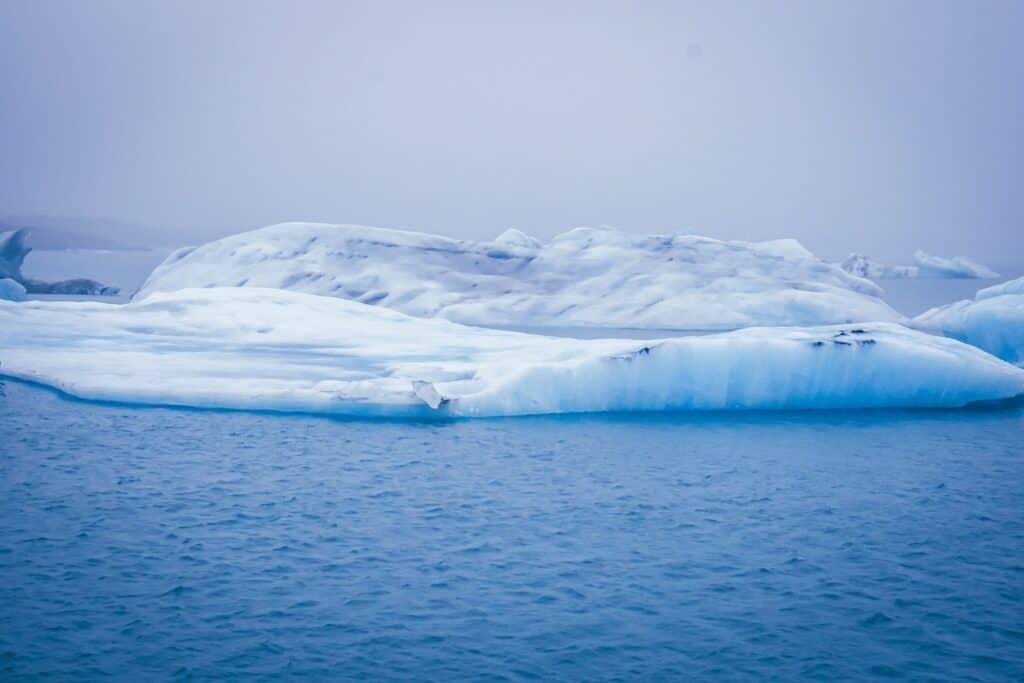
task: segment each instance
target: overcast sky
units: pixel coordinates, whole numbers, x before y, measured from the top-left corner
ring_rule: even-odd
[[[825,258],[859,250],[893,262],[908,262],[917,246],[944,255],[963,254],[997,265],[1024,259],[1024,2],[557,2],[401,2],[0,0],[0,213],[106,216],[160,226],[190,242],[284,220],[352,222],[487,239],[512,226],[545,239],[576,225],[610,225],[636,232],[686,232],[753,240],[794,235]]]

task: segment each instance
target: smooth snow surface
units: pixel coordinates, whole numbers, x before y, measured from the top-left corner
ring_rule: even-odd
[[[24,301],[26,294],[26,290],[20,283],[13,279],[9,278],[0,278],[0,300],[17,301]]]
[[[754,328],[732,333],[654,341],[565,339],[467,327],[439,319],[415,318],[390,310],[335,298],[260,288],[213,288],[154,294],[143,301],[124,305],[51,302],[0,303],[0,373],[46,384],[81,398],[139,403],[367,415],[430,416],[492,416],[574,412],[899,407],[951,407],[1024,394],[1024,372],[971,346],[886,323],[795,329]]]
[[[913,278],[976,279],[990,279],[999,278],[998,274],[984,266],[963,257],[944,258],[930,255],[918,249],[915,255],[915,266],[894,266],[879,263],[862,254],[852,253],[839,265],[844,271],[856,276],[866,278],[898,279]]]
[[[964,300],[929,310],[914,319],[911,323],[917,328],[943,334],[947,336],[973,345],[1009,362],[1024,364],[1024,277],[998,285],[980,290],[974,300]]]
[[[196,248],[178,250],[154,271],[135,298],[192,287],[229,286],[267,287],[331,296],[390,308],[419,317],[437,317],[463,323],[488,326],[656,328],[679,330],[720,330],[756,325],[805,325],[873,320],[897,321],[901,317],[879,298],[879,287],[816,258],[793,239],[760,243],[726,242],[695,236],[639,236],[608,229],[576,228],[543,245],[519,231],[508,230],[493,242],[461,241],[425,234],[359,226],[289,223],[228,237]]]

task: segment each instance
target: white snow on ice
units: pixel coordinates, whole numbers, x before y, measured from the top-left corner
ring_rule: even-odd
[[[960,342],[885,323],[798,328],[754,328],[730,333],[652,341],[564,339],[463,326],[440,319],[419,318],[348,300],[260,288],[212,288],[153,294],[142,301],[121,305],[92,302],[0,302],[0,374],[50,385],[80,398],[149,404],[313,412],[355,415],[437,416],[492,416],[596,411],[854,408],[881,407],[951,407],[1024,394],[1024,371]]]
[[[1024,277],[980,290],[974,300],[965,300],[931,309],[913,319],[912,325],[920,329],[942,334],[978,347],[1008,362],[1024,364]]]
[[[417,317],[437,317],[468,324],[499,327],[597,327],[687,330],[723,330],[755,325],[808,325],[872,320],[897,321],[903,318],[878,297],[882,291],[875,285],[820,260],[792,239],[758,243],[721,241],[697,236],[640,236],[609,229],[576,228],[544,244],[516,230],[509,230],[492,242],[471,242],[412,232],[347,225],[285,223],[173,252],[151,275],[134,299],[190,287],[232,286],[267,287],[337,297],[397,310]]]

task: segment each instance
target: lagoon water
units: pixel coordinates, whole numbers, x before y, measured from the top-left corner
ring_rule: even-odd
[[[0,678],[82,680],[309,676],[323,679],[488,680],[647,680],[854,679],[1021,680],[1024,669],[1024,407],[952,411],[573,416],[431,423],[343,420],[305,416],[146,408],[76,402],[37,387],[6,381],[0,396]]]

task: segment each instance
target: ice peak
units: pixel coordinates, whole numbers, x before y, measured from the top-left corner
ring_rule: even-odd
[[[516,247],[534,249],[538,249],[543,246],[541,242],[535,238],[515,228],[510,228],[501,233],[494,241],[495,244],[508,247]]]

